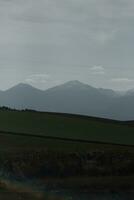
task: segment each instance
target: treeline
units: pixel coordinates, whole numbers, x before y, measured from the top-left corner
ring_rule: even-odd
[[[0,111],[19,111],[23,112],[21,111],[25,112],[23,111],[28,112],[26,111],[31,112],[38,112],[38,111],[30,109],[20,109],[12,108],[5,106],[1,106],[0,109]]]

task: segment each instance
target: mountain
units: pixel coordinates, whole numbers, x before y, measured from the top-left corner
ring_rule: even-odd
[[[37,106],[38,103],[40,103],[39,100],[40,97],[41,99],[43,95],[43,91],[42,91],[31,86],[30,85],[21,83],[7,90],[0,93],[0,106],[7,106],[13,108],[22,109],[27,108],[31,109],[36,108],[35,105]]]
[[[123,120],[130,120],[134,119],[134,93],[127,92],[123,95],[120,95],[119,93],[109,89],[95,88],[86,84],[80,82],[76,80],[73,81],[70,81],[61,85],[48,89],[44,91],[33,87],[30,85],[21,83],[5,91],[0,91],[0,106],[7,106],[12,108],[21,109],[32,109],[40,111],[58,112],[80,114],[108,118]]]
[[[95,116],[95,115],[99,116],[99,114],[103,112],[106,106],[108,106],[111,101],[112,101],[113,95],[109,94],[105,90],[103,91],[99,89],[94,88],[86,84],[84,84],[78,81],[71,81],[61,85],[45,91],[45,100],[46,110],[50,111],[61,112],[71,113],[89,115]]]

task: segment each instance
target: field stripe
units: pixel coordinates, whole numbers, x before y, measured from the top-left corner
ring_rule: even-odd
[[[37,135],[34,134],[26,133],[27,132],[23,133],[19,133],[7,131],[4,131],[0,130],[0,135],[10,135],[15,136],[30,137],[39,138],[53,140],[63,141],[68,142],[80,143],[84,143],[91,144],[89,143],[96,144],[111,145],[117,146],[121,146],[124,147],[122,146],[126,147],[124,146],[129,147],[134,147],[134,145],[124,144],[119,143],[105,142],[98,141],[92,140],[88,140],[80,139],[70,138],[51,136],[47,136],[39,134],[40,135],[35,134]]]

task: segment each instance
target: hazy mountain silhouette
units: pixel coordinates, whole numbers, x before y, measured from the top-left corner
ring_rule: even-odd
[[[5,91],[0,91],[0,106],[7,106],[12,108],[21,109],[25,109],[25,108],[38,110],[41,111],[46,111],[59,112],[79,114],[88,115],[93,116],[127,120],[134,119],[134,92],[126,92],[126,94],[122,95],[114,91],[109,89],[95,88],[88,85],[75,80],[76,81],[70,81],[66,83],[52,88],[44,91],[33,87],[30,85],[21,83]]]

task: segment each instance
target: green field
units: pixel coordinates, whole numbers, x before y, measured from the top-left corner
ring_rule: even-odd
[[[48,136],[65,138],[85,140],[90,141],[94,141],[108,143],[128,145],[134,145],[134,126],[119,122],[94,118],[82,117],[70,115],[49,113],[43,113],[26,111],[20,112],[21,111],[0,110],[0,131],[29,134]]]
[[[10,197],[14,199],[41,199],[33,195],[33,189],[29,189],[28,193],[26,193],[28,186],[24,187],[13,182],[18,177],[23,180],[23,176],[28,178],[32,176],[38,181],[41,181],[41,185],[48,187],[51,189],[61,189],[61,188],[74,191],[82,190],[83,186],[91,191],[97,191],[98,189],[104,191],[114,190],[120,191],[124,190],[129,191],[133,190],[134,174],[134,129],[133,122],[121,122],[103,119],[73,115],[50,113],[45,113],[30,111],[24,111],[6,110],[0,109],[0,169],[3,173],[0,178],[0,188],[6,191],[4,192],[0,192],[0,198],[8,200]],[[49,193],[47,199],[59,199],[59,198],[52,196]],[[3,181],[7,184],[3,186]],[[60,198],[63,200],[67,198]]]

